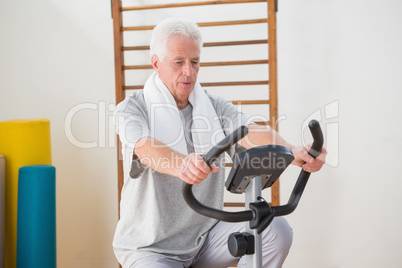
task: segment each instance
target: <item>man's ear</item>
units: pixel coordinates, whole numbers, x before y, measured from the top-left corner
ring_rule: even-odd
[[[156,72],[159,72],[159,59],[156,55],[152,55],[151,59],[151,63],[153,68]]]

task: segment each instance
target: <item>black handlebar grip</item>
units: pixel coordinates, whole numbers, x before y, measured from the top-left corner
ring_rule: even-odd
[[[223,139],[210,150],[203,158],[206,163],[210,166],[211,166],[214,160],[222,153],[228,149],[234,144],[236,143],[245,136],[246,136],[248,132],[248,128],[245,126],[241,126]]]
[[[287,215],[293,212],[297,207],[306,185],[308,181],[310,176],[310,172],[308,172],[302,169],[297,180],[288,202],[287,204],[282,206],[272,207],[275,211],[275,216],[282,216]],[[311,134],[314,140],[312,145],[308,152],[311,156],[315,158],[320,155],[324,140],[323,136],[319,122],[315,120],[311,120],[309,123],[309,127],[311,132]]]
[[[323,145],[324,141],[323,136],[323,134],[321,130],[319,122],[315,120],[311,120],[309,123],[309,127],[313,138],[313,143],[308,153],[313,157],[315,158],[319,156],[321,152]]]

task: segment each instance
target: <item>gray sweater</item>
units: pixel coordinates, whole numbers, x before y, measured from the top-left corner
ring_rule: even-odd
[[[118,105],[115,111],[117,131],[121,139],[124,167],[124,185],[122,190],[120,208],[120,219],[117,225],[113,243],[114,251],[119,262],[125,267],[129,267],[135,260],[155,253],[160,254],[184,261],[192,259],[197,253],[203,244],[209,230],[216,224],[216,220],[199,215],[188,206],[183,199],[181,191],[183,182],[179,178],[157,172],[147,167],[143,166],[133,154],[133,150],[136,142],[143,137],[150,136],[148,115],[142,89],[135,92]],[[222,208],[223,204],[224,176],[224,168],[220,168],[220,172],[211,174],[208,178],[199,185],[193,187],[193,192],[201,202],[211,207]],[[239,126],[246,124],[246,118],[231,102],[219,97],[207,94],[219,118],[223,130],[226,136]],[[191,104],[181,111],[181,117],[184,128],[188,151],[193,152],[190,133],[192,118],[192,109]],[[221,156],[220,164],[224,163],[224,156]],[[163,165],[163,158],[158,164]]]

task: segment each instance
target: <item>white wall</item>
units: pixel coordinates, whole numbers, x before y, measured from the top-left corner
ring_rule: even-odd
[[[72,119],[73,134],[80,141],[90,142],[98,140],[98,120],[98,112],[105,114],[102,110],[103,103],[110,104],[114,103],[114,68],[112,22],[109,3],[96,1],[0,1],[0,60],[0,91],[0,121],[18,118],[48,118],[51,122],[52,158],[57,174],[57,225],[58,267],[64,268],[93,267],[118,267],[111,246],[114,229],[117,219],[116,149],[107,147],[103,148],[81,149],[75,146],[65,137],[65,119],[72,108],[84,103],[89,109],[93,105],[101,104],[100,109],[96,110],[86,109],[77,113]]]
[[[293,144],[302,144],[303,123],[312,115],[321,115],[323,128],[330,148],[329,163],[321,172],[312,176],[304,197],[295,213],[287,217],[295,231],[295,241],[284,267],[318,267],[322,268],[349,267],[402,267],[402,233],[399,228],[402,224],[402,198],[398,191],[402,186],[399,176],[399,158],[402,142],[397,133],[402,130],[396,117],[402,114],[402,109],[398,102],[401,95],[402,47],[402,18],[398,15],[402,10],[402,1],[340,1],[288,0],[279,2],[278,26],[279,99],[282,118],[280,129],[283,136]],[[51,120],[53,164],[57,167],[57,219],[58,267],[117,267],[111,246],[117,215],[116,152],[110,121],[109,104],[114,104],[114,73],[112,24],[109,1],[68,1],[43,0],[39,1],[0,1],[0,91],[0,120],[19,118],[47,118]],[[291,189],[297,169],[293,168],[282,177],[282,201],[284,202]],[[72,129],[75,138],[86,143],[97,142],[94,148],[83,149],[77,147],[65,129]],[[85,108],[71,117],[76,107]],[[64,124],[71,119],[71,126]]]
[[[300,207],[289,219],[295,231],[295,243],[285,267],[401,267],[402,232],[400,228],[402,221],[401,196],[399,192],[402,184],[399,178],[400,152],[402,141],[398,133],[402,130],[398,118],[402,113],[402,109],[399,100],[401,96],[402,46],[402,2],[398,1],[280,1],[278,17],[278,48],[280,103],[280,113],[288,117],[280,126],[284,136],[294,143],[300,143],[300,123],[319,108],[322,114],[324,127],[339,124],[339,163],[334,166],[327,165],[322,172],[313,176]],[[323,109],[334,102],[339,102],[339,117],[327,119]],[[285,190],[290,187],[286,184]]]

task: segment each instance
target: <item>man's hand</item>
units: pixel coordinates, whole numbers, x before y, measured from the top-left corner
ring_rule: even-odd
[[[194,154],[196,153],[192,153],[183,159],[182,164],[179,171],[179,178],[186,182],[190,184],[196,185],[200,183],[208,177],[211,172],[215,173],[218,172],[219,168],[214,166],[210,168],[206,163],[201,156]]]
[[[311,173],[319,171],[322,167],[325,162],[325,160],[327,153],[326,149],[323,147],[320,155],[316,158],[314,158],[308,154],[308,150],[310,149],[311,145],[311,143],[309,146],[305,147],[294,147],[292,150],[293,153],[295,158],[292,164],[296,165],[303,168],[306,171]]]

